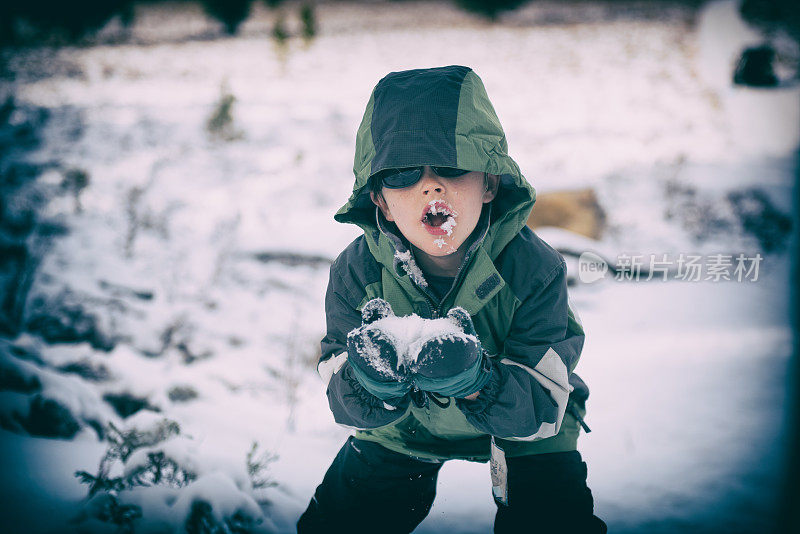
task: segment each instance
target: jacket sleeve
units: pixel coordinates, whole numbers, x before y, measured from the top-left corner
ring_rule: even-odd
[[[325,302],[327,332],[321,343],[322,354],[318,366],[318,372],[327,385],[327,394],[330,408],[337,423],[348,428],[361,429],[373,429],[393,422],[403,416],[407,407],[407,400],[396,406],[385,403],[365,390],[355,378],[347,360],[347,333],[361,325],[361,314],[358,307],[366,295],[364,273],[354,273],[351,269],[360,267],[358,263],[347,261],[347,257],[340,256],[331,267],[330,276]]]
[[[572,388],[569,378],[578,361],[584,342],[584,332],[577,316],[569,306],[565,263],[563,259],[521,301],[513,317],[510,332],[501,354],[491,357],[491,378],[474,401],[458,399],[457,404],[471,424],[482,431],[497,437],[515,440],[535,440],[551,437],[558,434]]]

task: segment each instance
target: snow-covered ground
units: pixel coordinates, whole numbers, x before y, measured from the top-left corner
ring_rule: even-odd
[[[252,20],[239,37],[61,49],[45,61],[33,50],[9,58],[17,77],[0,88],[15,91],[18,105],[50,108],[40,148],[24,154],[25,161],[58,164],[38,178],[35,186],[52,195],[42,216],[68,227],[68,233],[51,241],[30,289],[26,314],[77,306],[96,319],[98,332],[114,347],[109,353],[87,344],[47,343],[31,332],[3,344],[3,368],[40,381],[42,395],[66,406],[82,427],[73,440],[31,438],[0,429],[2,531],[63,532],[81,511],[88,488],[73,475],[79,469],[95,474],[108,445],[87,422],[144,429],[165,417],[180,424],[180,434],[113,465],[111,476],[121,476],[146,463],[145,452],[163,451],[196,478],[186,487],[142,487],[121,493],[123,503],[143,506],[136,531],[180,529],[195,497],[206,498],[219,514],[265,515],[261,530],[289,533],[348,432],[332,423],[323,385],[314,369],[325,322],[323,304],[329,261],[357,235],[356,229],[331,220],[350,192],[355,133],[373,85],[389,71],[450,64],[470,65],[482,77],[506,131],[512,155],[539,192],[578,187],[594,187],[610,225],[602,241],[589,243],[546,228],[540,234],[556,246],[585,246],[612,258],[619,254],[763,254],[757,281],[618,281],[612,278],[571,287],[571,295],[588,336],[578,371],[591,388],[587,421],[593,431],[580,439],[598,514],[614,532],[757,532],[770,516],[780,474],[788,366],[793,336],[788,320],[788,254],[770,235],[742,224],[736,194],[744,194],[746,209],[760,191],[779,214],[790,214],[800,121],[800,89],[794,85],[770,90],[737,89],[727,83],[738,51],[760,38],[736,18],[733,2],[713,3],[698,11],[676,5],[658,17],[604,16],[607,8],[582,2],[570,16],[542,24],[543,14],[562,13],[557,4],[536,2],[492,25],[439,3],[388,3],[375,6],[322,4],[317,11],[321,32],[309,46],[294,40],[280,53]],[[494,508],[487,465],[451,461],[440,471],[438,500],[418,532],[482,533],[491,531]],[[245,461],[253,443],[276,459],[266,462],[265,477],[278,484],[254,489]],[[205,127],[223,93],[233,95],[233,122],[220,138]],[[0,391],[0,415],[26,414],[31,392]],[[66,169],[82,169],[90,177],[79,201],[59,189]],[[143,400],[147,407],[125,420],[102,397],[123,394]],[[167,19],[149,14],[134,31],[148,36]],[[76,362],[103,373],[96,381],[63,370]],[[84,524],[102,532],[98,520]]]

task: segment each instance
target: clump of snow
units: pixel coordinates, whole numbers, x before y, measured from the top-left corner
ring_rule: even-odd
[[[382,298],[374,298],[365,304],[362,310],[362,321],[365,323],[370,323],[382,318],[383,318],[393,315],[393,311],[390,304]]]
[[[423,273],[415,261],[412,256],[411,251],[408,250],[404,252],[396,251],[395,253],[395,257],[400,263],[403,268],[415,284],[424,288],[428,286],[427,282],[424,277]]]
[[[448,236],[452,236],[453,230],[457,224],[455,218],[451,216],[439,227],[447,232]]]
[[[393,316],[384,318],[372,324],[368,328],[378,330],[392,341],[397,351],[398,357],[398,367],[412,368],[417,361],[422,347],[431,340],[452,341],[458,339],[471,342],[479,342],[476,336],[465,334],[462,330],[453,320],[448,317],[436,319],[426,319],[414,314],[402,317]]]
[[[361,355],[372,368],[385,377],[397,380],[400,376],[387,360],[381,348],[370,335],[365,335],[367,330],[371,330],[374,334],[376,339],[383,339],[393,343],[393,339],[385,335],[382,330],[370,327],[364,330],[357,329],[353,332],[357,335],[360,341],[359,347]]]

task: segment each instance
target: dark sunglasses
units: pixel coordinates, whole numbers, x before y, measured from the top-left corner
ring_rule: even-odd
[[[412,186],[420,180],[424,172],[424,167],[395,168],[382,170],[375,174],[372,178],[387,188],[398,189]],[[432,171],[437,175],[444,178],[455,178],[463,175],[471,171],[451,167],[431,166]]]

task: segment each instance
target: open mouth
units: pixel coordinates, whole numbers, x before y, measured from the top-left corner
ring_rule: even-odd
[[[426,206],[421,221],[428,232],[434,235],[452,235],[453,229],[456,225],[456,218],[458,214],[448,203],[442,200],[432,200]]]

